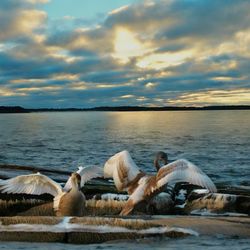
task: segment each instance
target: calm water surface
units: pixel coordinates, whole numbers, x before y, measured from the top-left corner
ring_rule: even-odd
[[[0,163],[12,163],[17,164],[50,167],[61,169],[75,170],[74,160],[87,165],[97,164],[101,165],[112,155],[119,151],[126,149],[130,151],[133,158],[140,167],[147,171],[153,171],[152,160],[156,151],[161,150],[168,152],[170,159],[186,158],[198,165],[218,184],[235,185],[250,185],[250,111],[204,111],[182,112],[76,112],[54,113],[4,114],[0,114]],[[13,242],[7,243],[1,242],[0,249],[52,249],[59,250],[64,249],[160,249],[212,249],[216,250],[225,249],[229,250],[242,249],[250,249],[250,239],[239,239],[220,237],[203,237],[189,237],[182,239],[147,239],[138,241],[87,245],[74,245],[39,243],[19,243]]]
[[[186,158],[199,166],[217,183],[240,185],[250,185],[250,111],[199,111],[155,112],[66,112],[14,114],[0,114],[0,163],[12,163],[17,164],[50,167],[71,170],[75,169],[74,161],[79,161],[86,165],[98,164],[102,165],[109,157],[117,152],[125,149],[129,150],[136,163],[146,171],[153,171],[152,164],[154,153],[159,150],[167,151],[170,159]]]
[[[1,242],[0,249],[9,249],[16,250],[29,249],[46,250],[44,249],[63,250],[69,249],[74,250],[113,250],[124,249],[139,250],[143,249],[148,250],[166,250],[164,249],[172,250],[176,249],[183,250],[181,249],[190,250],[204,249],[209,250],[250,250],[250,239],[241,239],[227,238],[219,236],[211,238],[206,236],[198,237],[191,236],[186,238],[176,239],[159,239],[155,238],[151,239],[146,239],[130,241],[113,242],[100,244],[82,245],[63,244],[53,243],[34,243],[12,242]]]

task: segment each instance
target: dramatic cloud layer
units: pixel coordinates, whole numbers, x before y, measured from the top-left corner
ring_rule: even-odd
[[[191,0],[169,0],[141,1],[115,9],[95,20],[88,20],[84,17],[64,16],[60,19],[53,19],[41,8],[49,2],[45,0],[0,0],[0,105],[21,105],[25,107],[84,107],[130,105],[163,106],[167,105],[176,106],[227,105],[250,104],[250,17],[249,13],[250,1],[240,0],[223,0],[217,1],[203,0],[199,1]]]

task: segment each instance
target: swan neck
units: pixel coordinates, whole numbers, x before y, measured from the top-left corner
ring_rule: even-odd
[[[72,191],[79,191],[80,190],[80,186],[79,186],[76,178],[72,178],[71,180],[72,186]]]
[[[160,167],[159,160],[157,159],[154,160],[154,165],[157,171],[161,168]]]

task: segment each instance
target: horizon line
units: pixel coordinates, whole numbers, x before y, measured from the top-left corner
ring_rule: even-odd
[[[21,113],[34,112],[59,111],[57,112],[64,111],[184,111],[207,110],[250,110],[250,105],[211,105],[207,106],[155,106],[151,107],[145,106],[100,106],[88,108],[72,108],[74,107],[68,108],[25,108],[21,106],[0,106],[0,113]]]

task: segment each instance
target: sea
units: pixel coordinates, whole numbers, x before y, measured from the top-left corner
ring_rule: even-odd
[[[50,168],[64,170],[75,171],[79,164],[85,166],[98,165],[102,166],[109,157],[122,150],[128,150],[139,168],[147,172],[154,172],[153,159],[157,151],[165,151],[170,161],[182,158],[187,159],[198,166],[209,175],[216,185],[243,186],[250,187],[250,110],[238,110],[208,111],[173,111],[109,112],[45,112],[14,114],[0,114],[0,164],[12,164]],[[145,248],[164,249],[196,249],[200,247],[204,249],[250,249],[250,239],[239,239],[227,238],[219,236],[213,240],[208,237],[197,238],[192,236],[184,239],[167,239],[155,241],[122,242],[109,244],[90,245],[85,249],[141,249]],[[41,249],[51,248],[51,244],[13,243],[0,243],[0,249],[31,249],[41,247]],[[67,249],[69,245],[59,244],[53,244],[53,249]],[[69,249],[80,249],[78,245]]]

